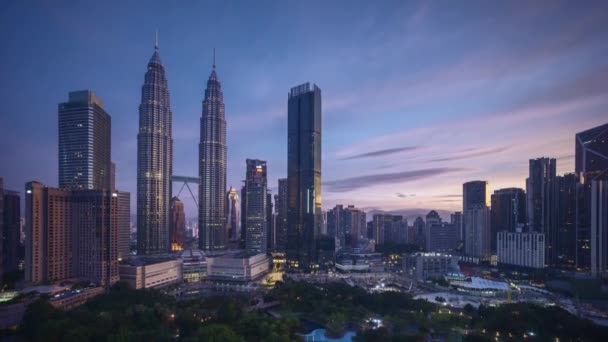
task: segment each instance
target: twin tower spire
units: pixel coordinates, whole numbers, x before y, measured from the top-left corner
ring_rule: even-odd
[[[171,210],[173,163],[172,115],[169,98],[170,94],[164,68],[159,57],[158,31],[156,31],[154,53],[145,75],[139,112],[138,154],[137,171],[137,213],[138,255],[151,255],[164,254],[170,251],[171,231]],[[225,231],[226,225],[225,207],[226,187],[226,125],[221,85],[216,75],[215,48],[213,54],[213,70],[208,80],[202,105],[200,124],[199,165],[199,248],[209,251],[225,249],[226,245]]]

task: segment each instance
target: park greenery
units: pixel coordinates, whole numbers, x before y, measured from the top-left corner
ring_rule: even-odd
[[[447,340],[459,339],[462,335],[467,340],[493,340],[497,336],[513,336],[513,340],[521,340],[525,334],[539,341],[559,338],[565,340],[608,340],[607,329],[594,325],[589,321],[580,319],[557,307],[542,307],[530,304],[513,304],[475,309],[470,305],[461,310],[414,299],[408,294],[393,292],[369,293],[363,289],[342,283],[313,284],[286,279],[264,296],[265,303],[278,301],[280,305],[266,312],[250,310],[251,298],[229,297],[210,297],[181,301],[155,290],[132,290],[123,283],[116,284],[108,294],[102,295],[69,312],[57,311],[45,300],[34,301],[27,309],[22,326],[18,330],[19,336],[30,341],[162,341],[170,340],[191,341],[299,341],[298,333],[306,333],[317,327],[325,327],[329,336],[339,336],[348,330],[357,331],[356,341],[417,341],[435,337]],[[370,318],[381,319],[382,327],[374,327],[369,324]]]

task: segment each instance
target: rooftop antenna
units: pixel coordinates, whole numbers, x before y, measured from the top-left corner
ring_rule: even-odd
[[[213,48],[213,69],[217,68],[216,67],[215,62],[215,48]]]
[[[156,30],[155,41],[155,49],[158,49],[158,29]]]

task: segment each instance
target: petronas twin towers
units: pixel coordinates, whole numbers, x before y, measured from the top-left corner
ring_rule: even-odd
[[[139,109],[138,153],[137,176],[137,230],[138,254],[144,255],[161,254],[169,251],[170,202],[172,195],[172,175],[173,153],[172,124],[172,113],[170,108],[169,93],[165,70],[159,58],[158,44],[156,44],[153,55],[149,62],[142,91],[142,97]]]
[[[225,211],[227,151],[226,142],[226,125],[222,89],[216,73],[214,61],[212,72],[207,82],[207,87],[202,105],[202,116],[200,122],[199,167],[199,248],[207,251],[224,249],[226,245],[226,215]]]
[[[168,85],[164,67],[159,58],[158,43],[156,43],[154,53],[147,66],[139,111],[138,156],[137,173],[137,226],[138,254],[143,255],[163,254],[170,251],[170,203],[172,195],[173,153],[172,124]],[[227,150],[226,145],[226,125],[221,84],[217,78],[214,61],[212,72],[207,82],[207,87],[202,105],[202,115],[200,123],[199,168],[199,248],[210,251],[224,249],[226,244],[226,222],[225,211]]]

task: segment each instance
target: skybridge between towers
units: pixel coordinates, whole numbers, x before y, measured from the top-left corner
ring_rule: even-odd
[[[199,181],[198,177],[194,177],[182,176],[174,175],[172,176],[172,180],[175,184],[175,182],[183,183],[177,195],[178,198],[185,187],[188,189],[197,208],[198,208],[198,204],[197,200],[192,191],[189,185],[190,184],[196,184],[197,187],[199,183]]]

